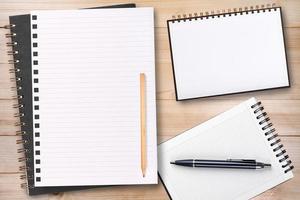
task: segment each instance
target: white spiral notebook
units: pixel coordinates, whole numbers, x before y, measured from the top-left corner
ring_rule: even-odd
[[[200,199],[219,200],[219,199],[226,200],[249,199],[293,177],[291,162],[274,128],[261,103],[257,102],[255,98],[250,99],[204,123],[193,128],[159,145],[158,150],[158,166],[159,174],[170,196],[174,200],[183,200],[187,199],[192,200]],[[229,159],[254,159],[272,165],[270,169],[255,170],[239,169],[223,169],[201,168],[193,168],[171,165],[170,161],[185,159],[218,159],[222,160]]]
[[[204,13],[186,16],[179,16],[175,19],[168,20],[167,24],[169,32],[170,45],[174,76],[176,99],[180,100],[244,92],[286,87],[290,86],[288,73],[283,30],[281,7],[276,7],[270,8],[262,6],[257,8],[244,8],[226,11],[210,13]]]

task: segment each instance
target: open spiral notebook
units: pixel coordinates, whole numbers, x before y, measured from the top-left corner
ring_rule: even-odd
[[[293,167],[285,149],[261,103],[254,98],[252,98],[229,110],[159,145],[158,150],[158,166],[159,174],[170,196],[174,200],[183,200],[187,199],[191,200],[202,199],[217,200],[221,199],[226,200],[249,199],[293,177],[292,171]],[[229,159],[255,159],[262,162],[271,164],[271,168],[263,170],[231,169],[196,168],[180,167],[170,164],[170,161],[179,160],[182,159],[218,159],[222,160]]]

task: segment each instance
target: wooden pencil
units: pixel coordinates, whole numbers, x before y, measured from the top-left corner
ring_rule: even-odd
[[[141,73],[140,76],[140,114],[141,138],[141,168],[143,176],[145,178],[147,160],[146,159],[146,78],[144,73]]]

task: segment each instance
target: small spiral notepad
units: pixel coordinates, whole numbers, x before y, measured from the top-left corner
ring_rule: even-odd
[[[261,102],[258,102],[254,97],[208,121],[189,130],[159,145],[158,151],[159,153],[159,173],[166,188],[173,200],[183,200],[188,199],[192,200],[199,199],[220,200],[218,199],[228,200],[249,199],[293,177],[292,171],[293,167],[286,150],[280,140],[270,119],[264,109]],[[255,159],[262,162],[271,164],[271,168],[262,170],[228,169],[196,168],[180,167],[170,164],[170,161],[186,159]]]
[[[171,19],[167,22],[169,33],[170,45],[173,68],[175,83],[176,96],[177,100],[182,100],[203,97],[269,89],[273,88],[290,87],[287,67],[282,20],[280,7],[261,6],[254,8],[247,8],[233,9],[209,13],[197,13],[188,15],[179,15],[175,19]]]

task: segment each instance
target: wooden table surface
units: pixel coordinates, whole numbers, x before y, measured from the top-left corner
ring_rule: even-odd
[[[300,89],[300,0],[288,0],[274,1],[264,0],[260,1],[256,0],[185,0],[136,0],[137,7],[150,6],[155,8],[156,57],[158,140],[158,144],[200,123],[201,123],[243,101],[253,96],[262,101],[278,131],[295,167],[294,172],[295,177],[291,180],[276,187],[260,195],[254,199],[300,199],[300,193]],[[166,24],[166,20],[178,14],[199,12],[266,4],[275,3],[283,7],[283,16],[291,83],[291,88],[241,94],[201,99],[176,103],[175,98]],[[20,165],[16,159],[21,156],[17,153],[18,146],[15,142],[19,137],[14,133],[19,129],[13,125],[18,120],[12,116],[17,110],[11,107],[15,102],[11,99],[14,94],[9,88],[15,84],[9,81],[12,76],[9,72],[10,64],[0,64],[0,200],[6,200],[31,199],[19,185],[23,182],[19,179],[20,173],[18,169]],[[161,183],[153,186],[135,186],[111,187],[55,194],[41,195],[33,199],[47,199],[56,200],[60,199],[71,200],[83,199],[87,200],[112,199],[169,199]],[[78,0],[0,0],[0,25],[8,24],[8,15],[25,14],[31,10],[42,9],[73,9],[129,2],[125,0],[88,0],[84,1]],[[8,30],[0,29],[0,63],[5,62],[10,58],[6,54],[7,48],[4,44],[8,41],[4,35]]]

